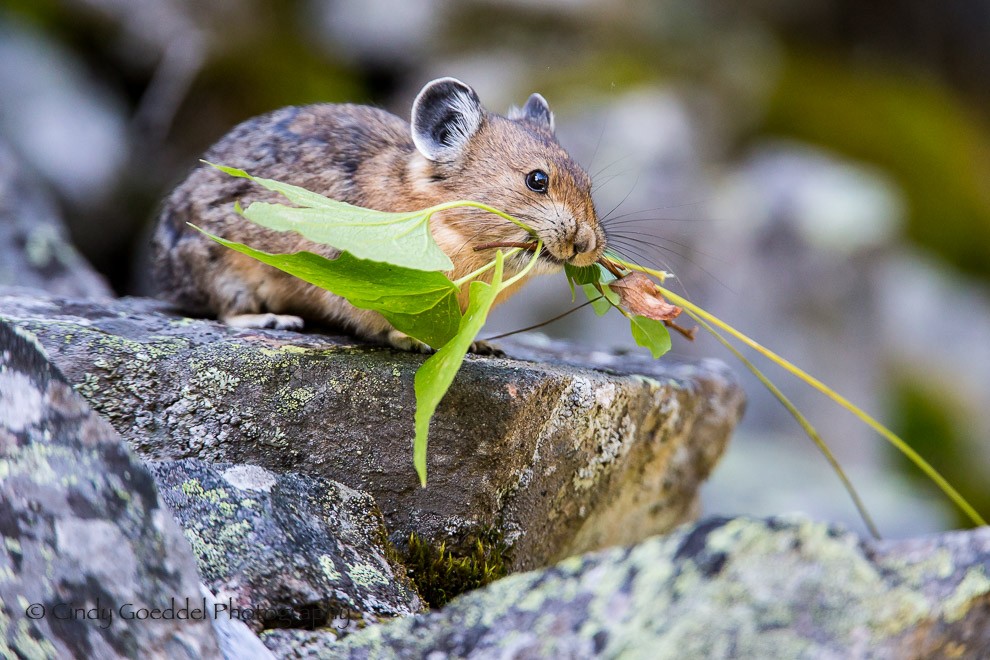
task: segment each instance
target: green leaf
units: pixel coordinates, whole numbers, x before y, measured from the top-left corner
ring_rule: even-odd
[[[443,347],[457,334],[462,316],[456,294],[451,294],[445,296],[433,306],[421,312],[411,313],[402,313],[381,309],[377,310],[397,329],[435,348]]]
[[[610,304],[618,308],[621,304],[621,300],[618,294],[611,289],[609,285],[602,283],[600,289],[601,293]]]
[[[603,295],[594,285],[586,284],[581,287],[590,302],[591,300],[591,305],[597,316],[603,316],[613,307],[612,303],[607,299]]]
[[[631,333],[637,344],[649,349],[654,359],[658,358],[671,349],[671,339],[668,331],[663,322],[637,315],[630,316]]]
[[[500,250],[496,255],[496,261],[491,284],[474,280],[470,286],[470,298],[468,308],[461,320],[458,331],[454,338],[423,363],[416,373],[414,381],[416,399],[414,453],[414,465],[423,486],[426,486],[426,456],[430,421],[439,403],[448,390],[474,340],[482,328],[502,286],[503,266],[503,256]]]
[[[595,284],[587,284],[581,285],[590,302],[597,316],[602,316],[608,312],[611,308],[620,306],[620,297],[605,283],[599,282]]]
[[[272,191],[280,193],[291,202],[300,206],[309,207],[320,207],[332,209],[342,203],[301,187],[295,186],[270,179],[255,177],[240,169],[203,161],[205,163],[231,176],[248,179]]]
[[[194,226],[198,230],[217,242],[344,298],[357,307],[380,312],[397,329],[433,347],[443,346],[457,333],[461,317],[457,301],[458,287],[441,273],[411,269],[375,261],[360,259],[344,251],[338,258],[330,260],[310,252],[301,252],[290,254],[271,254],[215,236]]]
[[[253,177],[242,170],[209,164],[230,175],[249,179],[268,189],[279,193],[302,208],[262,202],[253,203],[241,213],[251,221],[264,227],[278,231],[295,231],[311,241],[332,246],[362,259],[389,263],[408,268],[427,271],[448,271],[453,269],[453,263],[434,240],[429,228],[429,219],[434,209],[397,213],[377,211],[347,204],[304,189],[268,179]]]
[[[597,283],[602,279],[601,270],[596,263],[590,266],[580,267],[574,266],[568,263],[564,263],[564,271],[570,288],[572,299],[572,303],[575,299],[575,285],[589,285]]]
[[[579,267],[565,263],[564,268],[565,274],[569,280],[579,285],[594,284],[604,280],[603,275],[604,270],[599,264],[594,264],[589,266]]]

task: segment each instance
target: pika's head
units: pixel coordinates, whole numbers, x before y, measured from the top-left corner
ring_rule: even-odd
[[[544,270],[556,270],[565,262],[580,266],[593,264],[604,252],[607,241],[592,200],[590,176],[565,152],[554,136],[554,118],[545,99],[539,94],[531,95],[525,105],[502,116],[484,110],[474,89],[453,78],[440,78],[423,87],[412,107],[412,139],[422,157],[417,184],[426,197],[447,201],[466,200],[481,202],[513,216],[532,228],[545,245],[543,256]],[[523,229],[491,213],[461,212],[449,215],[441,230],[452,234],[448,239],[460,242],[465,248],[490,242],[526,242],[534,238]]]

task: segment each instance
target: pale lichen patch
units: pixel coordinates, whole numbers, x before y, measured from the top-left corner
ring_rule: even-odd
[[[968,570],[962,580],[953,592],[943,603],[944,619],[950,623],[962,620],[970,611],[973,601],[980,599],[986,601],[990,592],[990,583],[983,566],[974,566]]]
[[[370,564],[362,563],[350,567],[347,571],[353,582],[359,586],[370,587],[376,584],[387,584],[390,580],[376,568]]]
[[[339,581],[342,576],[340,572],[337,570],[332,557],[323,553],[318,560],[323,574],[331,581]]]

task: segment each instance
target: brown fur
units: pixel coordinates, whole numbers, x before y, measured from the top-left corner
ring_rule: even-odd
[[[480,125],[458,157],[448,162],[429,161],[414,146],[409,123],[381,110],[365,106],[321,104],[286,108],[246,121],[224,136],[204,157],[208,161],[243,169],[253,175],[283,181],[356,205],[386,211],[415,210],[454,200],[475,200],[503,210],[532,226],[558,263],[542,258],[536,271],[559,271],[561,260],[583,265],[595,262],[606,243],[590,194],[590,179],[555,140],[549,127],[525,118],[510,119],[484,111]],[[395,343],[395,332],[378,313],[354,308],[343,299],[219,245],[187,226],[190,222],[219,236],[270,252],[310,251],[334,259],[336,250],[309,242],[294,232],[274,232],[253,224],[233,212],[235,200],[246,206],[255,201],[285,202],[279,197],[244,179],[233,178],[206,165],[198,165],[165,201],[154,241],[157,278],[166,296],[188,312],[215,315],[224,320],[243,314],[288,314],[344,327],[362,337]],[[531,240],[524,230],[494,215],[472,209],[458,209],[435,214],[430,223],[435,238],[454,263],[453,280],[490,262],[495,250],[475,252],[472,246],[486,242]],[[546,196],[530,191],[525,184],[526,173],[542,168],[550,175],[551,187]],[[524,266],[530,255],[520,253],[506,263],[506,277]],[[575,255],[575,239],[591,246],[584,254]],[[466,304],[467,286],[460,302]]]

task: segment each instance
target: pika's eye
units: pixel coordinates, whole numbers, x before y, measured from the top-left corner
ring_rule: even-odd
[[[542,193],[546,193],[548,189],[549,179],[547,173],[541,170],[534,170],[526,175],[526,184],[529,189],[535,192]]]

